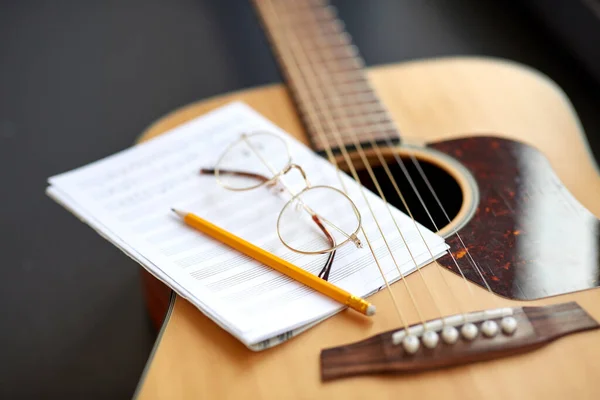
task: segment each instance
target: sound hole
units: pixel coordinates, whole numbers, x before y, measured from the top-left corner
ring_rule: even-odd
[[[419,158],[419,163],[424,173],[451,220],[457,215],[461,207],[463,199],[463,193],[457,181],[445,170],[439,166]],[[387,162],[391,172],[415,219],[431,230],[436,231],[435,227],[405,175],[393,156],[389,155]],[[402,157],[403,162],[436,226],[438,231],[450,223],[440,207],[412,160],[408,157]],[[398,195],[384,168],[374,164],[373,169],[377,179],[388,202],[407,214],[407,210]],[[359,171],[359,176],[364,186],[370,189],[373,193],[378,194],[377,190],[367,171],[363,169]]]

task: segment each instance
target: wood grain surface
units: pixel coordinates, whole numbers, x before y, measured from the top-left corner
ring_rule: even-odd
[[[144,399],[185,398],[360,399],[369,398],[433,398],[470,399],[599,398],[600,388],[595,382],[600,374],[600,333],[593,331],[564,338],[545,347],[524,355],[410,376],[370,376],[320,383],[319,354],[322,349],[354,342],[399,326],[389,295],[384,290],[370,298],[378,308],[377,316],[370,319],[351,312],[343,312],[287,343],[255,354],[222,330],[186,301],[178,298],[139,386],[137,396]],[[579,123],[568,100],[556,85],[536,72],[511,63],[487,59],[455,58],[395,65],[368,70],[369,78],[406,138],[423,143],[476,135],[495,135],[531,144],[543,153],[569,191],[596,216],[600,215],[600,180],[583,137]],[[229,94],[193,104],[168,115],[151,126],[141,138],[146,140],[203,113],[234,100],[242,100],[287,131],[306,142],[303,130],[287,92],[283,86],[270,86]],[[600,319],[600,290],[590,290],[532,302],[517,302],[499,298],[474,285],[470,294],[462,280],[449,271],[440,270],[450,284],[447,288],[434,264],[422,269],[427,283],[443,306],[444,315],[500,306],[539,305],[576,301],[596,320]],[[407,279],[426,318],[438,318],[437,313],[419,277],[411,274]],[[410,304],[404,286],[396,284],[392,289],[401,304]],[[404,310],[411,322],[418,322],[417,314],[409,307]]]

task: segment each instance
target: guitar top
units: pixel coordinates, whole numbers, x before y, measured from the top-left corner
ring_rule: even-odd
[[[137,391],[138,397],[261,398],[358,398],[403,395],[454,398],[518,398],[557,397],[596,398],[600,393],[593,380],[600,372],[597,322],[600,318],[600,228],[599,180],[569,101],[556,85],[535,72],[511,63],[492,60],[461,58],[425,61],[367,70],[333,9],[323,1],[255,0],[255,6],[278,59],[290,93],[283,87],[260,88],[225,95],[187,106],[154,123],[144,134],[144,141],[227,102],[240,99],[301,140],[384,199],[445,238],[450,246],[449,254],[392,286],[393,297],[384,290],[369,299],[378,306],[378,315],[368,322],[345,311],[280,346],[254,354],[183,300],[173,295],[161,335]],[[147,276],[150,311],[155,321],[162,321],[169,291]],[[398,324],[397,308],[406,324]]]

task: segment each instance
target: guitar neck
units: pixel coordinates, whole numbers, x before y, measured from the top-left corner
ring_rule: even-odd
[[[342,23],[336,16],[334,9],[324,0],[253,0],[286,81],[315,150],[321,152],[331,149],[335,151],[341,147],[353,147],[358,143],[368,146],[371,142],[385,143],[398,142],[399,134],[387,111],[370,85],[363,67],[364,63]]]

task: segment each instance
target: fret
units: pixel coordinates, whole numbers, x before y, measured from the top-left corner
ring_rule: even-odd
[[[329,117],[336,118],[338,115],[342,118],[348,118],[348,112],[363,115],[367,115],[373,113],[377,110],[387,113],[387,110],[381,108],[377,102],[364,100],[365,101],[353,102],[347,101],[346,100],[337,104],[333,104],[326,110],[316,110],[313,108],[306,109],[308,108],[303,104],[299,104],[299,113],[304,117],[313,116],[321,118],[325,118]]]
[[[318,31],[318,34],[331,35],[341,35],[344,31],[344,25],[341,21],[336,20],[328,22],[324,22],[318,25],[308,22],[305,24],[298,24],[294,21],[294,27],[296,31],[299,36],[314,36]],[[281,25],[282,28],[288,27],[292,24]]]
[[[322,57],[329,59],[337,57],[344,58],[348,57],[360,59],[358,48],[355,45],[351,44],[340,45],[332,47],[319,45],[321,36],[313,33],[312,35],[306,35],[298,39],[298,41],[302,46],[305,51],[309,52],[308,55],[313,54],[310,52],[316,52]],[[360,73],[365,73],[361,69]]]
[[[315,145],[323,144],[323,141],[330,144],[335,143],[339,136],[352,135],[352,137],[360,142],[363,142],[363,145],[367,145],[370,141],[372,139],[378,142],[385,140],[395,141],[387,136],[394,133],[396,127],[390,124],[385,126],[380,126],[360,127],[349,129],[343,129],[338,131],[332,132],[329,130],[324,130],[318,131],[319,134],[313,139],[322,139],[319,141],[315,141]],[[349,142],[345,145],[354,145],[354,142]],[[331,147],[334,148],[340,147],[336,145]]]
[[[297,24],[319,22],[323,22],[327,23],[332,22],[337,19],[337,11],[331,6],[323,8],[311,7],[301,7],[293,10],[294,14],[282,14],[280,17],[280,21],[289,22],[291,21]],[[344,23],[342,21],[338,20],[340,23]]]
[[[328,6],[327,1],[319,0],[296,0],[294,1],[286,1],[286,8],[290,11],[295,13],[301,11],[309,9],[309,10],[320,9],[324,7]],[[281,18],[285,16],[283,13],[280,17]],[[277,1],[272,2],[277,4]]]
[[[311,38],[318,37],[320,41],[312,41],[316,47],[339,46],[346,46],[351,45],[352,40],[350,35],[346,32],[339,32],[341,33],[327,34],[319,34],[318,36],[314,34],[308,34],[303,37],[307,38]]]
[[[322,111],[318,110],[313,112],[312,110],[308,111],[301,107],[299,109],[300,114],[312,113],[316,116],[321,118],[330,117],[333,119],[341,119],[356,118],[356,116],[373,116],[377,114],[387,114],[387,110],[377,106],[370,106],[369,103],[360,103],[356,105],[349,104],[351,105],[344,104],[343,106],[333,106],[328,110],[325,116]],[[353,114],[352,116],[348,117],[349,112]]]
[[[302,102],[298,105],[301,110],[308,110],[307,112],[317,113],[318,112],[330,114],[334,109],[344,109],[348,110],[350,106],[361,107],[369,107],[369,105],[376,104],[380,109],[384,109],[379,102],[378,98],[374,96],[373,92],[365,93],[351,94],[341,97],[337,97],[335,102],[330,102],[331,98],[313,93],[309,96],[314,99],[318,98],[330,103],[329,107],[325,110],[316,110],[315,112],[314,106],[308,106]],[[299,90],[295,86],[291,86],[291,89],[295,92]]]
[[[302,32],[302,36],[297,39],[299,40],[303,40],[312,44],[312,46],[305,49],[310,50],[316,50],[324,48],[342,48],[350,46],[357,48],[352,43],[351,36],[346,32],[336,32],[332,33],[316,32],[313,30],[307,30],[306,32]]]
[[[336,10],[325,1],[309,0],[269,0],[269,4],[265,4],[264,0],[254,0],[278,60],[308,133],[317,150],[324,150],[325,144],[316,139],[319,134],[323,134],[324,138],[331,147],[338,148],[334,133],[338,134],[345,145],[352,145],[355,133],[363,142],[398,139],[398,133],[385,108],[373,90],[364,71],[364,63],[345,28],[343,23],[338,19]]]
[[[394,122],[385,116],[366,115],[362,117],[352,117],[351,120],[345,120],[346,124],[342,125],[338,124],[339,126],[334,132],[328,127],[321,127],[319,131],[326,133],[330,133],[334,134],[336,132],[346,133],[357,132],[367,132],[392,129],[393,123]],[[312,121],[307,124],[313,129],[319,128]],[[337,118],[332,119],[337,123]]]
[[[330,72],[329,75],[333,80],[337,79],[341,79],[341,77],[348,76],[352,76],[358,79],[362,79],[368,81],[365,75],[359,70],[350,70],[348,71],[338,71]]]
[[[305,62],[300,65],[305,65],[311,63],[316,65],[320,64],[324,64],[329,65],[334,64],[337,62],[358,65],[357,69],[362,67],[362,62],[358,59],[357,59],[355,55],[345,54],[337,57],[331,56],[325,57],[321,56],[317,59],[311,59],[311,55],[317,54],[317,52],[312,52],[314,53],[309,54],[307,59],[308,63]]]
[[[368,135],[372,135],[376,136],[387,132],[391,132],[397,128],[391,122],[384,124],[359,127],[345,128],[340,128],[334,133],[327,129],[320,130],[324,134],[323,136],[328,139],[335,140],[335,134],[338,133],[343,135],[347,135],[351,134],[356,135],[360,138],[368,137]]]
[[[354,58],[358,56],[358,51],[355,46],[336,46],[332,47],[320,46],[311,46],[305,44],[311,44],[315,42],[309,41],[305,38],[299,40],[300,45],[301,44],[305,51],[310,52],[314,52],[318,53],[322,57],[327,60],[338,59]]]
[[[360,105],[363,103],[379,103],[378,99],[365,79],[360,81],[352,81],[345,83],[328,84],[324,83],[320,86],[319,95],[317,95],[313,92],[309,92],[309,96],[325,100],[326,102],[341,103],[345,105],[351,104]],[[291,85],[298,90],[303,90],[305,87],[296,88],[295,83]],[[383,108],[380,104],[379,108]]]
[[[312,70],[310,68],[326,67],[328,72],[333,72],[337,73],[355,71],[364,67],[360,59],[349,58],[345,60],[344,64],[340,64],[338,60],[322,61],[310,60],[307,62],[296,63],[297,67],[308,71]]]
[[[333,120],[340,120],[342,119],[346,121],[348,125],[358,128],[374,124],[382,124],[390,122],[390,120],[387,114],[381,110],[381,112],[356,115],[348,116],[345,114],[342,115],[338,114],[331,114],[330,118]]]
[[[300,38],[299,40],[303,45],[303,47],[306,51],[311,52],[315,51],[320,52],[327,52],[329,51],[344,55],[349,54],[353,54],[354,56],[358,56],[358,51],[354,49],[349,51],[348,50],[349,45],[355,48],[355,45],[350,45],[330,42],[324,41],[319,40],[319,41],[310,40],[307,38]]]
[[[296,25],[296,27],[303,26],[305,23],[319,28],[328,24],[332,24],[336,26],[339,32],[344,31],[344,24],[342,20],[337,19],[337,14],[331,6],[327,8],[309,8],[303,9],[288,15],[283,14],[279,19],[284,23],[292,23]]]
[[[357,105],[365,101],[378,101],[373,95],[372,91],[358,91],[342,93],[327,91],[327,88],[323,87],[318,94],[313,91],[307,94],[312,99],[320,99],[327,103],[329,103],[328,106],[340,105],[343,106],[349,103],[353,103]],[[303,90],[292,86],[296,92],[300,92]],[[320,110],[321,112],[330,113],[329,106],[327,110]],[[314,105],[310,107],[314,110]]]
[[[352,83],[348,83],[330,84],[324,83],[321,86],[321,90],[332,97],[336,97],[348,95],[352,94],[371,93],[370,87],[363,83],[354,84]],[[319,73],[314,75],[319,76]]]
[[[363,146],[368,148],[371,140],[373,140],[378,143],[387,142],[397,143],[399,139],[395,133],[398,129],[393,125],[389,125],[385,127],[381,126],[360,128],[346,129],[332,133],[329,131],[323,131],[318,135],[313,138],[315,146],[317,151],[322,151],[326,148],[325,143],[337,143],[337,135],[341,135],[342,137],[352,135],[352,137],[357,139]],[[349,141],[345,144],[347,148],[354,148],[354,141]],[[334,145],[332,149],[338,148],[340,146]]]
[[[393,121],[386,117],[377,119],[376,121],[368,120],[364,120],[358,119],[354,125],[345,124],[345,126],[339,127],[334,132],[347,133],[352,133],[350,132],[359,133],[361,132],[366,133],[373,133],[382,130],[386,130],[393,129],[394,125]],[[334,133],[331,129],[327,128],[321,128],[320,130],[325,133]],[[307,124],[310,125],[313,129],[317,128],[311,121]]]
[[[368,93],[372,93],[372,89],[366,80],[354,81],[339,81],[335,82],[332,80],[324,80],[328,79],[327,74],[317,73],[313,75],[321,80],[320,91],[324,92],[332,97],[339,97],[353,94]]]
[[[336,37],[336,35],[323,35],[312,30],[311,33],[298,38],[298,41],[303,44],[303,48],[308,51],[320,51],[318,52],[330,51],[344,54],[345,55],[351,55],[359,58],[359,51],[357,47],[351,43],[351,38],[338,37],[337,40],[333,41]],[[334,44],[331,44],[332,40]]]
[[[368,85],[369,83],[368,79],[362,74],[352,73],[334,73],[332,74],[327,74],[330,81],[336,84],[348,84],[352,83]]]
[[[380,114],[364,114],[360,116],[345,116],[341,117],[347,122],[342,126],[337,126],[336,131],[364,130],[367,128],[379,129],[377,128],[389,129],[394,123],[387,114],[382,113]],[[322,131],[329,131],[331,130],[327,125],[321,128]],[[308,125],[314,125],[315,122],[309,121]],[[348,123],[352,120],[352,124]],[[330,118],[333,120],[337,118]]]
[[[376,97],[366,79],[358,81],[334,82],[325,74],[320,73],[316,73],[312,76],[318,79],[320,86],[319,92],[323,94],[318,98],[325,97],[331,98],[333,99],[350,95],[370,95],[373,101]]]
[[[323,22],[326,23],[339,23],[341,27],[345,24],[343,21],[337,18],[337,11],[334,7],[329,6],[325,7],[308,7],[295,9],[290,13],[286,15],[285,13],[280,15],[279,20],[289,22],[291,21],[297,24],[301,24],[307,22],[311,23],[315,21],[319,23]]]

